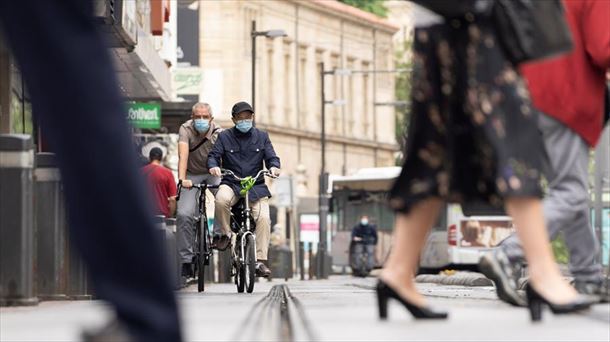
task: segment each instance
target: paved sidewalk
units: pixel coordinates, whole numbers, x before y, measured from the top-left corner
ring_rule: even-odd
[[[253,294],[237,294],[233,284],[210,284],[202,295],[196,292],[196,285],[179,292],[184,333],[187,341],[231,341],[237,338],[254,305],[264,297],[273,285],[286,284],[295,298],[302,304],[309,324],[317,340],[333,341],[410,340],[498,340],[610,341],[610,308],[608,304],[595,306],[591,311],[575,315],[554,316],[544,311],[542,324],[531,324],[527,309],[511,307],[498,301],[493,287],[468,287],[433,284],[417,284],[421,291],[428,296],[431,304],[449,310],[450,318],[446,321],[426,322],[416,321],[402,308],[395,304],[390,305],[390,320],[382,323],[377,319],[376,302],[372,289],[375,283],[375,278],[355,278],[348,276],[335,276],[328,280],[302,281],[295,280],[270,282],[262,281],[257,283]],[[80,301],[76,302],[44,302],[36,307],[0,308],[0,341],[77,341],[81,327],[102,324],[109,315],[108,306],[99,301]]]

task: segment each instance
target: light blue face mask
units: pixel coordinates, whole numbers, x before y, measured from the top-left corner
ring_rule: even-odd
[[[361,219],[360,223],[362,223],[360,224],[364,226],[368,225],[369,221],[368,223],[368,219]]]
[[[209,129],[210,125],[210,121],[206,119],[194,119],[194,125],[195,129],[199,132],[205,132]]]
[[[236,123],[236,128],[243,133],[245,133],[249,131],[252,127],[253,120],[251,119],[247,119],[249,120],[241,120]]]

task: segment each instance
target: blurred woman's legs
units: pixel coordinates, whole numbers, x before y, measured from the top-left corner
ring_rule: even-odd
[[[545,227],[541,201],[537,198],[511,198],[506,201],[507,212],[513,217],[520,238],[523,242],[524,249],[530,270],[530,277],[532,285],[536,291],[549,301],[558,304],[569,303],[577,298],[577,292],[562,278],[557,265],[553,257]],[[420,257],[428,232],[436,220],[443,201],[437,198],[431,198],[416,204],[408,214],[397,213],[394,231],[394,244],[380,277],[386,284],[390,286],[405,299],[418,306],[426,306],[426,299],[416,289],[414,279],[417,270]]]
[[[426,298],[418,292],[415,287],[414,278],[418,267],[420,254],[423,247],[429,230],[436,220],[443,201],[437,198],[431,198],[422,201],[414,206],[408,214],[401,213],[397,213],[394,230],[394,239],[391,251],[380,277],[386,284],[390,286],[401,296],[416,306],[426,307]]]

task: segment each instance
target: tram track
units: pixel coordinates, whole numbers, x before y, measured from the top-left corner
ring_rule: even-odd
[[[270,290],[268,294],[255,304],[242,323],[238,325],[238,330],[231,340],[244,341],[313,341],[317,340],[300,302],[290,291],[287,285],[275,285]]]

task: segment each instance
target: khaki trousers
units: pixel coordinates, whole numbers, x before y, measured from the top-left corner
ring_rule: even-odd
[[[270,238],[270,216],[268,198],[267,196],[256,201],[250,201],[250,208],[252,211],[252,216],[256,223],[256,250],[257,260],[267,260],[268,250]],[[230,230],[230,211],[232,206],[237,203],[239,197],[235,195],[232,189],[228,185],[222,184],[219,188],[215,198],[215,231],[221,231],[228,236]]]

